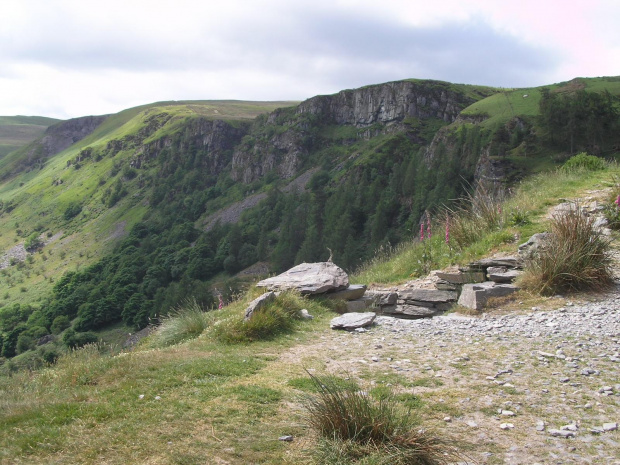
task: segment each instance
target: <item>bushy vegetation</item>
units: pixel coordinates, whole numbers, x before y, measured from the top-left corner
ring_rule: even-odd
[[[561,169],[568,172],[578,170],[586,170],[591,171],[602,170],[607,167],[607,162],[599,157],[587,154],[586,152],[582,152],[576,155],[575,155],[570,158],[562,165]]]
[[[318,463],[339,465],[368,463],[377,464],[427,465],[452,463],[458,456],[447,443],[421,428],[420,420],[415,412],[404,410],[392,395],[384,395],[376,400],[367,392],[361,390],[350,383],[334,382],[333,377],[325,377],[309,374],[318,395],[308,397],[306,404],[308,425],[318,433],[321,442],[316,451]]]
[[[197,302],[195,298],[189,298],[174,308],[171,312],[160,318],[160,323],[156,328],[150,338],[150,344],[156,347],[163,347],[174,344],[197,337],[205,331],[209,324],[210,320],[206,310]]]
[[[520,282],[523,286],[545,295],[551,295],[571,291],[580,291],[594,289],[598,290],[606,288],[611,284],[613,276],[611,270],[610,242],[595,225],[593,218],[583,213],[579,205],[575,204],[569,211],[555,214],[550,223],[551,238],[544,243],[542,248],[527,264]]]

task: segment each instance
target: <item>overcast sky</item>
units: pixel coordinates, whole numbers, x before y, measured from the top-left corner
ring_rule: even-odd
[[[65,118],[113,112],[154,101],[192,99],[299,100],[344,89],[407,78],[428,78],[456,82],[508,87],[537,86],[581,77],[620,75],[620,0],[521,0],[515,3],[496,0],[159,0],[0,0],[0,115],[39,115]]]

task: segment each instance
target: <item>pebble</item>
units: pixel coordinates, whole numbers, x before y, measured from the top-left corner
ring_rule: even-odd
[[[514,424],[510,423],[503,423],[499,425],[502,430],[506,430],[514,428]]]
[[[288,442],[292,442],[293,440],[293,436],[291,435],[283,435],[285,436],[281,436],[277,439],[280,441]]]

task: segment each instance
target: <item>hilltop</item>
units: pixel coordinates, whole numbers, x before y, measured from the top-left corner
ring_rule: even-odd
[[[9,153],[14,151],[40,137],[48,127],[58,122],[58,119],[35,116],[0,116],[0,159]]]

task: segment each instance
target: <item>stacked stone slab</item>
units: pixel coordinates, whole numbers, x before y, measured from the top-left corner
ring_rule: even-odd
[[[487,280],[483,282],[463,284],[461,292],[458,300],[458,304],[465,307],[477,310],[483,309],[489,298],[505,296],[517,291],[518,287],[512,284],[521,272],[521,261],[518,257],[508,256],[509,257],[489,258],[480,260],[469,264],[465,271],[472,273],[477,273],[485,277]]]

